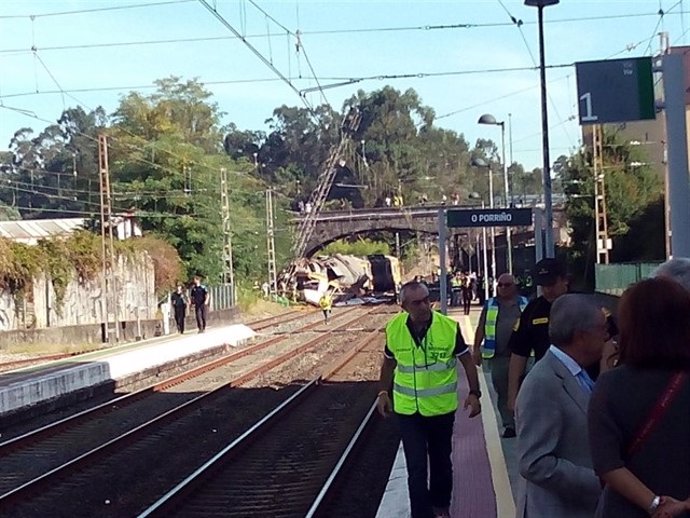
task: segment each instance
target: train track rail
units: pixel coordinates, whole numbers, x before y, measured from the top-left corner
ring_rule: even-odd
[[[357,358],[366,347],[379,346],[379,332],[375,329],[319,377],[312,380],[241,436],[236,439],[138,516],[138,518],[171,517],[237,517],[260,516],[283,517],[308,517],[327,516],[323,510],[329,503],[331,494],[361,440],[378,417],[375,413],[376,383],[331,382],[335,374]]]
[[[148,395],[178,386],[192,377],[207,373],[212,373],[222,365],[244,358],[251,363],[253,353],[266,349],[269,345],[286,340],[288,336],[278,336],[246,348],[221,360],[217,360],[183,375],[177,376],[148,389],[129,395],[4,443],[0,447],[0,509],[11,508],[34,499],[49,489],[59,487],[61,482],[79,478],[79,473],[95,466],[133,445],[146,442],[151,437],[157,437],[160,430],[180,419],[200,410],[207,402],[261,374],[318,345],[325,337],[321,335],[262,362],[213,390],[194,397],[189,395],[172,397],[177,400],[173,407],[152,417],[145,412],[130,411],[122,424],[128,430],[111,438],[101,436],[93,428],[100,422],[119,422],[123,409]],[[341,313],[332,324],[331,331],[336,332],[358,322],[364,316],[363,312],[353,309]],[[302,331],[317,327],[321,322],[315,322],[304,327]],[[38,516],[41,514],[16,514],[12,516]],[[91,448],[95,436],[98,440],[98,446]],[[133,412],[139,419],[138,423],[132,416]],[[77,516],[72,511],[69,516]],[[276,397],[269,397],[272,402]]]

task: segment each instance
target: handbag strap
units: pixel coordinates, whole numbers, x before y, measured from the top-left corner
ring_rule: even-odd
[[[628,456],[631,456],[638,452],[641,447],[646,441],[654,429],[660,422],[667,410],[682,388],[687,378],[687,373],[683,371],[675,373],[670,380],[649,414],[642,427],[639,428],[635,436],[628,449]]]

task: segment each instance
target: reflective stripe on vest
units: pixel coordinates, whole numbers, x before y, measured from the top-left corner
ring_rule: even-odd
[[[486,359],[492,358],[495,354],[496,346],[496,323],[498,318],[499,306],[496,297],[491,297],[486,304],[487,310],[485,324],[485,335],[484,344],[482,348],[482,357]],[[521,314],[528,303],[528,300],[522,296],[518,296],[518,302]]]
[[[420,414],[426,416],[442,415],[455,411],[458,405],[457,388],[457,363],[454,356],[458,325],[456,321],[434,311],[431,324],[421,344],[416,344],[407,325],[408,313],[401,313],[392,319],[386,327],[386,335],[387,345],[396,360],[396,367],[394,375],[393,400],[395,412],[404,415]]]
[[[441,395],[451,393],[455,393],[457,389],[457,383],[445,385],[440,387],[424,389],[417,389],[405,387],[395,383],[394,384],[393,390],[405,395],[417,398]]]

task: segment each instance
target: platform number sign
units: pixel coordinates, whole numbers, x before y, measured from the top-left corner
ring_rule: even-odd
[[[655,104],[651,57],[642,57],[600,61],[582,62],[576,63],[576,68],[579,108],[579,124],[594,124],[613,123],[653,119],[655,118]]]

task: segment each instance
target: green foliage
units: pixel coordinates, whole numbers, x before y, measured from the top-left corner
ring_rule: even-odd
[[[645,165],[634,165],[648,162],[641,149],[622,142],[617,133],[606,133],[604,137],[603,154],[607,211],[608,234],[615,239],[627,235],[630,231],[631,222],[638,221],[653,204],[658,203],[662,196],[663,184],[661,178]],[[594,197],[594,179],[591,154],[580,152],[568,158],[562,156],[556,161],[560,164],[557,173],[567,199],[566,206],[566,213],[571,226],[572,247],[570,251],[570,257],[574,264],[574,271],[585,271],[585,278],[591,278],[596,251]],[[634,238],[639,241],[656,241],[655,236],[638,234]],[[631,257],[626,260],[636,260],[638,257]]]
[[[384,242],[377,242],[366,239],[358,239],[354,241],[339,240],[331,243],[322,249],[321,254],[330,255],[335,254],[352,255],[360,257],[364,257],[369,255],[378,254],[390,255],[390,248],[388,244]]]

